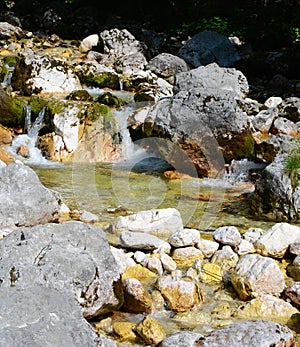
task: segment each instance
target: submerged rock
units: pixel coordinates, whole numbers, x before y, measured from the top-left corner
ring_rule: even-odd
[[[101,229],[78,222],[70,222],[63,224],[51,224],[41,225],[31,228],[20,228],[9,235],[0,243],[1,258],[0,263],[0,269],[1,289],[13,286],[22,290],[34,285],[42,285],[43,287],[54,288],[59,291],[68,292],[70,296],[76,298],[82,309],[83,315],[88,319],[108,312],[119,307],[122,302],[122,291],[119,272],[114,258],[110,250],[105,234]]]
[[[178,312],[183,312],[191,309],[198,304],[203,300],[201,290],[195,282],[183,279],[173,279],[170,275],[165,277],[160,277],[157,282],[156,286],[166,300],[169,309]]]
[[[128,312],[135,313],[146,313],[151,311],[152,301],[150,296],[146,289],[143,285],[138,279],[132,278],[127,278],[123,280],[124,296],[124,303],[122,309]]]
[[[143,321],[138,324],[136,328],[136,331],[138,334],[147,344],[156,345],[161,342],[164,338],[165,336],[165,332],[163,327],[161,323],[155,319],[149,316],[146,316],[143,320]]]

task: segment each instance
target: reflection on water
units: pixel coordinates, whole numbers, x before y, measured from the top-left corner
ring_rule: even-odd
[[[207,184],[207,180],[203,180],[192,178],[185,178],[174,180],[167,180],[160,176],[144,173],[129,172],[122,168],[105,165],[63,165],[58,167],[34,167],[44,185],[51,189],[58,191],[63,197],[67,205],[71,208],[80,208],[94,213],[100,217],[102,226],[106,227],[116,216],[112,211],[119,210],[123,214],[149,209],[173,207],[179,210],[186,226],[200,229],[202,231],[210,231],[222,225],[234,225],[243,230],[249,227],[259,227],[268,228],[270,223],[252,220],[247,217],[247,206],[245,197],[242,195],[247,187],[235,187],[219,184]]]

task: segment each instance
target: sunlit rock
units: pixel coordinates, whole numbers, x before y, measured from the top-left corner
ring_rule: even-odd
[[[239,245],[241,241],[241,235],[237,228],[233,226],[225,226],[217,229],[213,232],[213,236],[215,240],[222,244],[227,245],[233,246],[234,247]]]
[[[157,281],[156,285],[158,289],[166,300],[169,310],[172,310],[178,312],[186,311],[191,309],[202,301],[203,299],[201,290],[195,282],[190,280],[182,279],[173,279],[170,275],[165,277],[160,277]]]
[[[152,233],[158,235],[169,234],[183,229],[183,223],[180,214],[176,209],[172,208],[166,208],[168,209],[163,209],[143,211],[127,216],[121,216],[116,218],[109,226],[108,231],[112,233],[119,233],[123,231],[141,232],[148,233]]]
[[[161,323],[157,320],[149,316],[146,316],[143,320],[143,321],[138,324],[136,328],[136,331],[138,334],[147,344],[156,345],[161,342],[164,338],[165,336],[165,332],[163,327]]]
[[[289,303],[281,299],[268,294],[264,294],[259,297],[252,300],[246,303],[235,312],[235,316],[244,319],[264,319],[275,320],[283,324],[287,323],[292,315],[299,311]]]
[[[177,248],[173,251],[172,256],[173,260],[174,260],[179,268],[184,268],[192,266],[195,260],[200,259],[198,260],[202,261],[204,257],[202,252],[198,249],[196,247],[190,246],[188,247]]]
[[[138,279],[132,278],[127,278],[123,280],[124,299],[124,303],[122,307],[126,312],[137,313],[147,313],[151,312],[152,302],[151,298],[145,287],[143,285]]]
[[[185,229],[178,231],[174,233],[168,238],[168,242],[174,247],[176,248],[178,247],[193,246],[199,242],[200,238],[200,234],[198,230],[194,229],[186,229],[185,227]]]
[[[232,276],[231,281],[240,298],[244,300],[264,294],[271,294],[279,297],[285,286],[284,277],[278,265],[273,259],[256,255],[247,254],[240,259]]]
[[[300,242],[300,227],[286,223],[277,223],[265,233],[256,241],[255,245],[256,251],[263,255],[276,258],[282,258],[286,253],[290,245],[296,242]]]

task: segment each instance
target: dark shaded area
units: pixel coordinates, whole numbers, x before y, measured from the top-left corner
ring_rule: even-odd
[[[292,45],[295,40],[300,38],[300,1],[296,0],[212,0],[208,1],[190,0],[156,0],[146,1],[134,0],[112,1],[86,0],[59,0],[47,2],[43,1],[15,0],[15,6],[6,6],[11,2],[3,0],[0,4],[2,9],[13,11],[22,16],[22,21],[25,28],[32,29],[54,30],[64,38],[76,38],[81,39],[86,35],[101,29],[131,24],[149,28],[153,30],[166,32],[174,34],[183,32],[185,36],[207,29],[211,29],[227,35],[236,35],[250,42],[257,47],[275,48]]]

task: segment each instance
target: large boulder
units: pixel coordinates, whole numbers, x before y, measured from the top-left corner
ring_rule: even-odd
[[[68,64],[61,60],[55,59],[48,55],[44,55],[40,53],[32,53],[21,56],[14,71],[12,79],[12,88],[17,91],[19,91],[25,95],[30,95],[34,93],[67,93],[75,90],[82,89],[79,79]]]
[[[185,60],[190,66],[196,67],[209,64],[215,62],[219,65],[225,67],[231,66],[240,59],[232,43],[227,37],[223,36],[216,32],[210,31],[205,31],[196,34],[190,39],[185,43],[179,51],[179,56]]]
[[[28,228],[19,228],[6,237],[0,244],[1,259],[0,264],[0,274],[1,290],[14,286],[21,291],[34,285],[41,285],[48,288],[53,288],[61,292],[68,292],[71,297],[75,297],[80,305],[85,318],[91,318],[111,311],[119,307],[122,303],[122,285],[120,281],[120,276],[116,262],[110,250],[106,235],[101,229],[78,222],[70,222],[63,224],[49,224]]]
[[[208,66],[177,74],[175,78],[174,91],[174,97],[161,100],[154,105],[149,111],[143,122],[131,125],[130,130],[132,138],[136,140],[150,136],[151,141],[147,140],[144,147],[150,147],[152,151],[174,166],[176,170],[195,176],[195,167],[199,176],[214,176],[224,167],[224,160],[230,163],[232,159],[243,158],[251,158],[254,154],[254,143],[247,114],[240,108],[238,100],[246,95],[249,88],[245,76],[240,72],[234,69],[221,68],[214,64]],[[167,140],[161,142],[156,138],[162,138]],[[144,145],[141,140],[140,145]]]
[[[79,305],[76,302],[68,293],[51,288],[46,288],[43,286],[34,285],[30,287],[22,289],[12,286],[0,289],[0,304],[1,308],[0,325],[0,346],[6,347],[23,346],[29,346],[36,347],[44,345],[53,346],[77,346],[81,345],[89,347],[98,347],[98,339],[92,328],[82,316]]]
[[[2,233],[8,232],[18,227],[29,226],[51,222],[58,220],[60,211],[60,197],[56,194],[42,185],[38,177],[32,169],[26,166],[19,164],[12,164],[0,169],[0,228]]]
[[[274,161],[263,170],[260,177],[255,184],[255,190],[251,202],[251,209],[253,214],[257,217],[267,218],[271,220],[282,221],[289,221],[298,220],[300,216],[300,187],[293,188],[291,181],[286,172],[285,166],[286,166],[284,155],[277,155]]]
[[[267,347],[296,347],[296,343],[291,330],[285,326],[274,322],[261,320],[250,320],[248,321],[234,323],[221,328],[214,331],[207,336],[201,337],[194,342],[196,343],[186,346],[209,347],[229,347],[227,346],[236,347],[244,346]]]
[[[206,66],[201,66],[195,69],[185,72],[181,72],[175,75],[174,94],[178,93],[180,91],[186,91],[195,88],[200,88],[204,90],[215,90],[217,94],[219,90],[230,91],[237,97],[242,98],[246,96],[249,91],[249,87],[248,82],[246,78],[242,72],[233,68],[223,68],[219,67],[216,63],[212,63]]]
[[[152,151],[175,167],[177,171],[184,172],[195,176],[195,167],[199,176],[215,176],[224,166],[224,160],[229,163],[233,159],[248,157],[252,157],[254,152],[254,141],[249,128],[248,117],[237,105],[235,94],[227,90],[195,88],[188,91],[181,91],[172,98],[160,100],[150,109],[144,123],[131,126],[130,131],[134,140],[149,137],[150,139],[145,142],[145,147],[150,147]],[[159,137],[165,139],[160,141]]]
[[[231,281],[239,296],[242,300],[246,300],[250,298],[265,294],[271,294],[277,296],[284,290],[285,285],[284,276],[276,262],[273,259],[257,255],[247,254],[239,260],[232,275]]]

